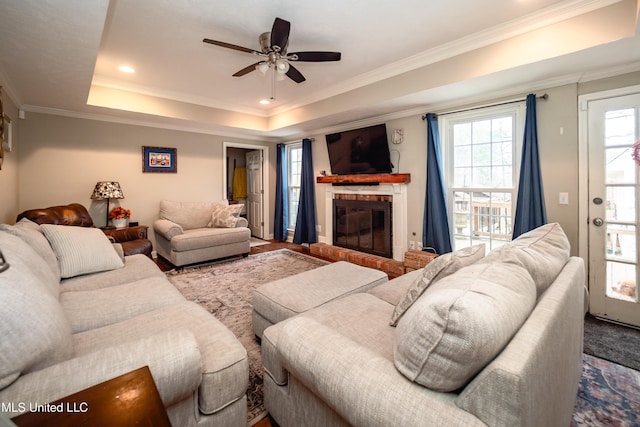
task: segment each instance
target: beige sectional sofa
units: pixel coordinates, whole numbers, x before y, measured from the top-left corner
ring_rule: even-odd
[[[10,411],[21,404],[50,402],[148,364],[172,424],[176,426],[246,426],[246,390],[248,382],[248,362],[246,350],[229,330],[200,306],[184,299],[153,262],[144,255],[123,256],[100,229],[59,225],[40,225],[24,219],[14,225],[0,224],[0,250],[11,267],[0,273],[0,337],[0,399],[3,416],[11,418],[19,414]]]
[[[162,200],[160,204],[159,219],[154,222],[153,227],[156,239],[156,249],[158,254],[176,266],[180,266],[237,255],[249,255],[251,234],[246,218],[239,217],[243,204],[229,205],[227,201],[215,202],[185,202]]]
[[[380,285],[367,292],[346,296],[266,328],[262,340],[266,408],[280,426],[526,426],[568,426],[571,420],[581,374],[584,304],[584,265],[582,259],[569,256],[569,243],[559,224],[549,224],[526,234],[484,256],[484,247],[473,247],[438,257],[426,267]]]

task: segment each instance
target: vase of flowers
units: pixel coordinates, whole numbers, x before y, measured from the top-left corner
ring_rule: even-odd
[[[112,209],[110,213],[109,212],[109,217],[112,221],[112,225],[116,228],[123,228],[127,227],[128,220],[131,215],[131,210],[120,207],[115,207],[117,208]]]

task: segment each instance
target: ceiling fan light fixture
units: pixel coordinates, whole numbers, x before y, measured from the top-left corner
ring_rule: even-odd
[[[258,70],[262,75],[266,75],[267,72],[269,68],[269,63],[267,62],[262,62],[256,65],[256,70]]]
[[[289,70],[290,66],[288,62],[287,61],[282,59],[275,60],[276,68],[281,74],[286,74]]]
[[[202,42],[258,56],[261,60],[242,69],[233,74],[234,77],[240,77],[258,69],[262,75],[267,75],[272,68],[272,92],[275,93],[275,80],[282,80],[286,77],[299,84],[307,80],[295,66],[290,65],[289,61],[318,62],[341,61],[341,52],[310,51],[296,52],[288,52],[290,29],[291,25],[289,21],[276,17],[270,32],[264,32],[259,37],[260,50],[252,49],[225,42],[204,38]]]

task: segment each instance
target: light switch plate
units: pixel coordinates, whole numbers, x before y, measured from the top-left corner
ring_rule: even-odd
[[[560,192],[559,195],[559,204],[562,205],[568,205],[569,203],[569,197],[568,193],[564,192]]]

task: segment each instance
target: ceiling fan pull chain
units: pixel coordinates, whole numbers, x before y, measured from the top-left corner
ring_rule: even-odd
[[[271,100],[273,103],[276,99],[276,93],[275,95],[276,87],[276,73],[277,71],[274,65],[270,67],[272,70],[272,87]]]

